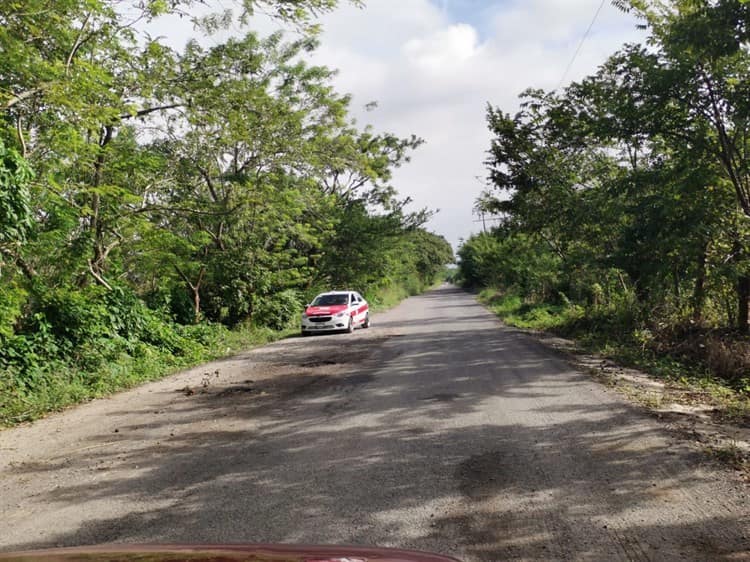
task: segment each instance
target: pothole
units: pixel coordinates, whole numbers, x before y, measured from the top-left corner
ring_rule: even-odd
[[[302,367],[309,368],[315,368],[323,366],[335,365],[339,363],[334,360],[317,360],[301,364]]]

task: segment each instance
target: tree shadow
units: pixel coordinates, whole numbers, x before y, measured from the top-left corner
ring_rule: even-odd
[[[45,538],[4,544],[4,550],[114,542],[302,542],[394,546],[441,552],[469,560],[543,559],[736,559],[749,554],[747,501],[696,451],[674,441],[668,432],[521,333],[498,328],[491,317],[459,305],[452,325],[402,322],[391,316],[389,325],[404,328],[402,338],[375,334],[370,338],[325,341],[312,352],[304,346],[281,347],[283,354],[248,354],[255,363],[289,365],[289,374],[178,395],[169,417],[141,409],[145,422],[119,427],[117,451],[100,448],[77,460],[54,459],[51,466],[24,464],[15,470],[31,478],[51,470],[90,471],[94,476],[83,485],[78,478],[29,501],[44,505],[49,514],[80,513],[80,522]],[[461,291],[446,289],[421,296],[427,316],[443,320],[432,304],[451,298],[472,300]],[[339,359],[329,374],[306,370],[305,364]],[[108,443],[113,434],[102,431],[91,442]],[[86,517],[87,509],[103,511],[113,515]]]

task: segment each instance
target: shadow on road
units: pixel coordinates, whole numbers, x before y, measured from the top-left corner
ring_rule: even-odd
[[[747,554],[749,522],[734,515],[722,496],[701,496],[713,483],[713,469],[701,467],[704,459],[684,446],[664,447],[671,437],[631,407],[614,398],[602,403],[592,400],[605,393],[558,358],[521,333],[502,328],[462,292],[452,289],[432,292],[416,299],[427,315],[387,316],[367,338],[315,338],[314,350],[301,340],[266,361],[294,366],[298,372],[272,379],[249,380],[221,390],[210,387],[180,399],[168,415],[135,409],[144,422],[118,428],[117,440],[131,445],[126,455],[92,449],[84,460],[59,459],[60,465],[22,466],[18,469],[33,478],[36,471],[98,467],[97,478],[84,485],[61,485],[43,498],[52,511],[107,502],[117,515],[89,521],[73,533],[60,534],[49,540],[12,545],[21,548],[112,542],[337,542],[390,545],[436,551],[452,540],[456,551],[474,560],[615,558],[630,559],[716,559]],[[333,374],[313,374],[309,366],[326,361],[343,367]],[[114,441],[109,428],[97,437],[101,444]],[[251,361],[263,365],[263,355],[254,354]]]

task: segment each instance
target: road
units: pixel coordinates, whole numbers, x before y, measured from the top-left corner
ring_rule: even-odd
[[[38,547],[125,542],[274,542],[378,545],[420,549],[452,555],[468,562],[508,560],[750,560],[750,508],[747,489],[737,478],[611,390],[575,370],[563,359],[529,336],[503,326],[470,295],[446,285],[374,317],[374,327],[351,334],[288,339],[41,420],[35,424],[0,432],[0,551]]]

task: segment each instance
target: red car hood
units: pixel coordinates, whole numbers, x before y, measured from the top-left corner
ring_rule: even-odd
[[[388,549],[351,547],[323,547],[276,545],[114,545],[110,546],[68,548],[14,553],[0,553],[0,561],[30,562],[38,560],[45,562],[76,562],[80,561],[93,562],[175,562],[179,561],[202,562],[413,562],[459,562],[455,559],[426,553]]]
[[[306,309],[305,313],[309,316],[314,316],[335,315],[348,309],[348,305],[333,305],[331,306],[311,306]]]

